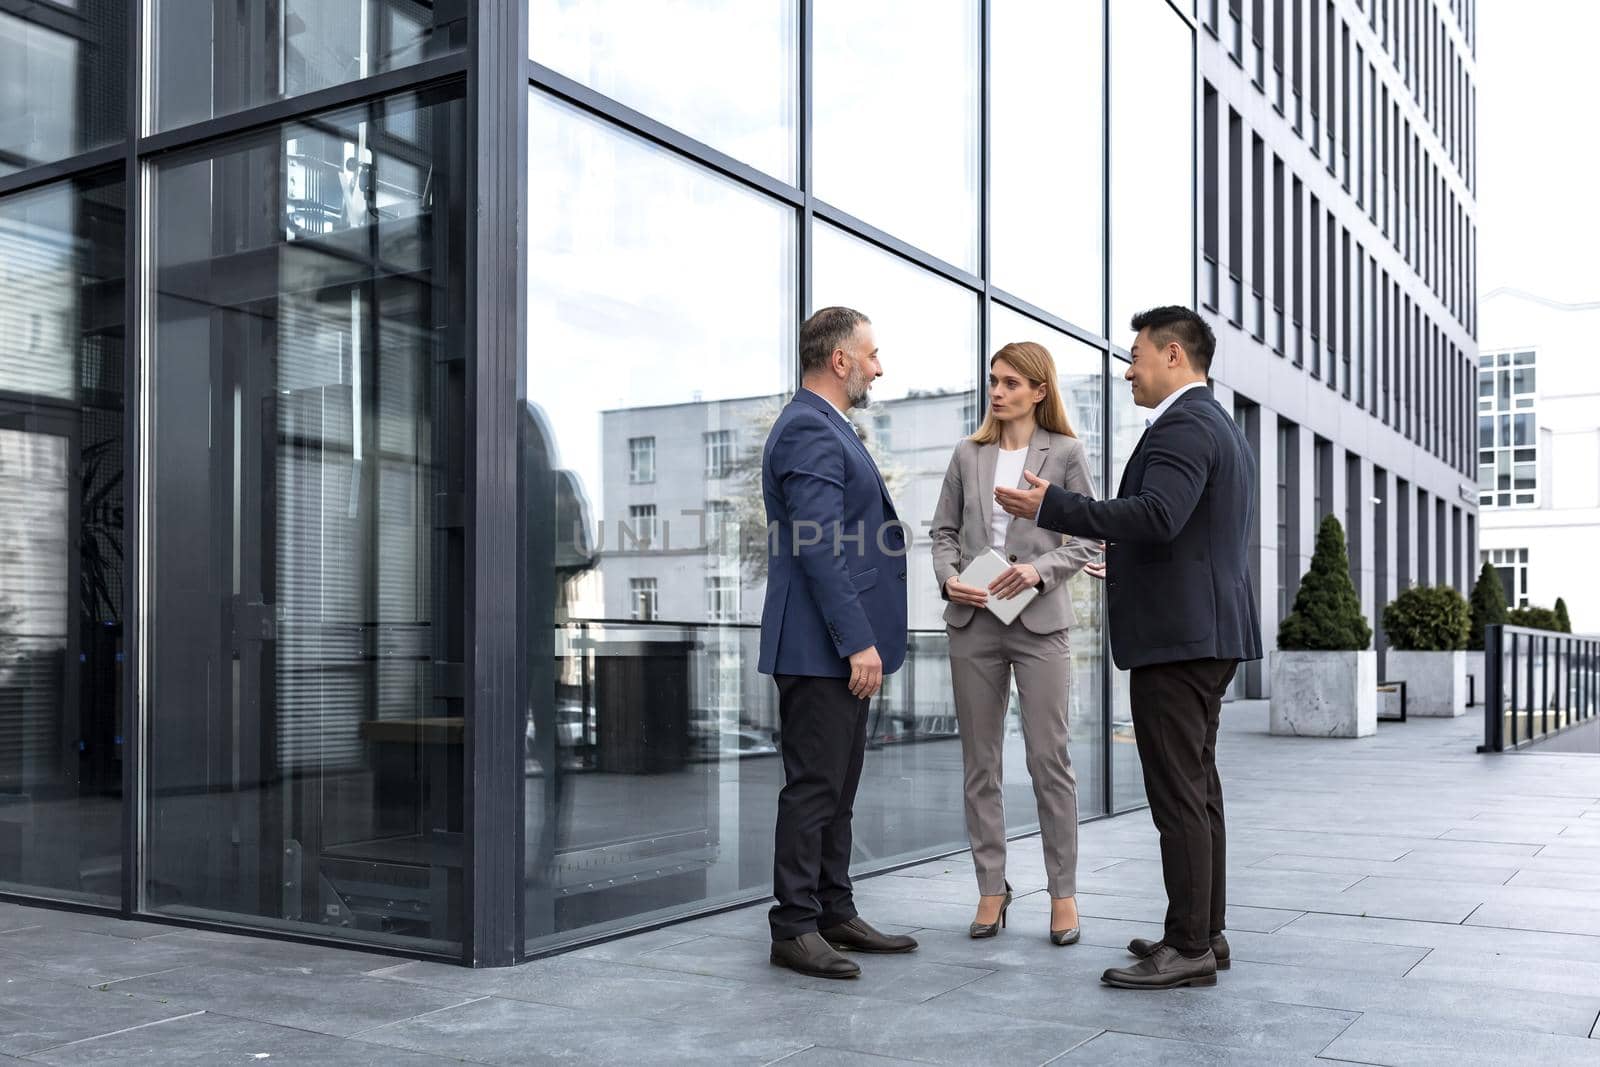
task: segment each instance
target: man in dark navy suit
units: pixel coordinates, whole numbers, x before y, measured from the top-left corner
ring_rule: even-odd
[[[883,374],[870,321],[857,311],[835,306],[817,311],[801,326],[799,350],[804,385],[778,417],[763,450],[762,484],[768,523],[768,571],[758,670],[773,676],[779,691],[784,786],[779,796],[775,848],[771,962],[826,979],[857,977],[861,968],[838,951],[905,952],[917,948],[911,937],[879,933],[856,914],[849,875],[853,802],[863,766],[869,701],[905,659],[907,618],[906,539],[880,472],[844,412],[868,405],[872,382]]]
[[[1261,658],[1259,623],[1248,571],[1248,538],[1257,484],[1254,459],[1243,434],[1206,387],[1215,341],[1210,325],[1188,307],[1159,307],[1135,316],[1131,366],[1126,373],[1137,405],[1153,409],[1114,499],[1098,501],[1029,476],[1030,490],[995,489],[1002,506],[1050,530],[1107,540],[1105,565],[1090,572],[1107,579],[1110,636],[1115,663],[1130,672],[1130,702],[1152,819],[1158,829],[1168,907],[1161,941],[1134,940],[1128,947],[1141,963],[1106,971],[1101,980],[1116,987],[1157,989],[1216,984],[1216,971],[1230,965],[1225,937],[1225,836],[1221,788],[1214,755],[1221,701],[1240,661]]]

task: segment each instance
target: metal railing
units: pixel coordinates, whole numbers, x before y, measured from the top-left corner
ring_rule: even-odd
[[[1499,624],[1485,627],[1484,741],[1479,752],[1496,752],[1522,747],[1594,718],[1600,708],[1600,635],[1578,635]]]

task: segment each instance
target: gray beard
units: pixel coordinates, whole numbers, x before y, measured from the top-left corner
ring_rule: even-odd
[[[863,409],[870,407],[871,403],[870,390],[871,381],[865,375],[853,369],[846,383],[846,396],[852,408]]]

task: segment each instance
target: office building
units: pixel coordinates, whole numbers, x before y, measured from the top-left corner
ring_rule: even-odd
[[[1314,508],[1349,513],[1368,605],[1418,575],[1450,580],[1475,537],[1463,484],[1472,365],[1471,6],[1255,4],[1251,18],[1157,0],[710,0],[667,6],[599,0],[278,0],[268,4],[15,0],[0,15],[0,737],[0,893],[166,921],[367,945],[491,966],[767,893],[779,766],[773,688],[752,669],[765,576],[755,466],[765,427],[798,384],[795,332],[815,307],[848,303],[873,317],[886,373],[856,421],[910,526],[911,659],[876,703],[854,830],[858,873],[962,847],[960,755],[926,529],[951,450],[982,418],[987,354],[1011,339],[1044,342],[1102,493],[1112,489],[1145,424],[1122,381],[1132,313],[1158,303],[1202,303],[1220,327],[1215,389],[1244,422],[1262,462],[1260,585],[1269,631],[1310,552]],[[1084,816],[1109,815],[1144,803],[1123,677],[1109,662],[1100,587],[1075,578],[1073,749]],[[1031,790],[1013,729],[1006,818],[1017,834],[1034,826]]]
[[[1321,518],[1332,513],[1345,527],[1353,578],[1382,652],[1381,608],[1411,584],[1470,588],[1478,538],[1471,438],[1476,355],[1476,3],[1469,0],[1201,0],[1198,94],[1201,154],[1199,298],[1219,334],[1214,391],[1236,414],[1257,453],[1260,483],[1258,580],[1268,648],[1309,564]],[[1235,693],[1265,696],[1268,671],[1264,663],[1242,671]]]
[[[1479,300],[1484,323],[1479,360],[1478,411],[1479,502],[1482,525],[1479,566],[1488,561],[1498,569],[1509,606],[1552,608],[1558,598],[1565,599],[1574,631],[1589,634],[1600,628],[1600,579],[1590,567],[1572,565],[1591,553],[1600,524],[1600,372],[1594,365],[1591,340],[1600,324],[1600,302],[1565,303],[1516,289],[1499,287]]]

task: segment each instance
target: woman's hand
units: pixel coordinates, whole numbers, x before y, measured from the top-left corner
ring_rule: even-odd
[[[1036,568],[1031,564],[1018,564],[1010,567],[990,583],[989,591],[1001,600],[1009,600],[1020,594],[1024,589],[1040,585],[1041,578]]]
[[[950,601],[954,603],[959,603],[981,608],[986,606],[987,594],[984,589],[963,584],[957,576],[953,576],[945,582],[945,591]]]
[[[1106,562],[1104,556],[1106,545],[1103,541],[1099,543],[1101,554],[1099,559],[1085,565],[1083,569],[1085,573],[1096,579],[1104,580],[1106,576]]]

